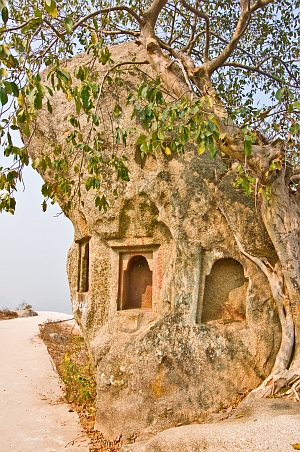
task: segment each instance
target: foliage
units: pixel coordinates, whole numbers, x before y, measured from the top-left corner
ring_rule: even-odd
[[[63,387],[66,400],[69,404],[75,402],[79,405],[83,406],[90,412],[94,412],[94,408],[96,397],[96,388],[93,367],[87,352],[83,337],[67,325],[63,326],[59,321],[55,322],[50,319],[42,325],[41,332],[41,336],[47,346],[48,350],[54,361],[59,375],[64,385]]]
[[[158,79],[155,83],[151,82],[140,86],[136,96],[130,94],[128,102],[134,102],[134,107],[132,119],[136,116],[141,120],[147,134],[141,134],[135,143],[140,147],[142,159],[145,155],[161,149],[169,156],[172,152],[183,153],[187,143],[192,142],[196,143],[198,147],[198,155],[202,154],[207,148],[213,158],[217,152],[217,143],[219,139],[219,131],[218,124],[213,113],[208,109],[211,108],[209,96],[204,96],[200,98],[189,100],[184,98],[170,104],[166,100],[159,88],[160,82]]]
[[[67,159],[60,145],[53,144],[53,158],[46,154],[32,164],[41,172],[54,171],[56,182],[43,184],[42,192],[45,197],[43,209],[47,208],[47,199],[63,201],[65,209],[70,208],[83,188],[95,191],[95,204],[100,209],[107,208],[107,198],[101,187],[104,177],[128,181],[129,173],[125,160],[112,153],[108,157],[103,131],[99,130],[100,118],[98,108],[104,88],[92,69],[96,60],[109,67],[104,83],[122,84],[122,67],[114,67],[108,45],[136,38],[149,52],[148,63],[152,65],[155,58],[168,58],[169,62],[165,69],[170,81],[169,91],[175,93],[175,100],[164,97],[160,79],[152,85],[144,84],[130,100],[134,104],[133,116],[139,116],[146,130],[137,140],[143,154],[163,149],[167,154],[174,151],[184,152],[184,147],[190,139],[196,142],[199,154],[208,150],[213,157],[217,152],[219,143],[224,137],[211,105],[212,86],[222,101],[226,112],[241,126],[245,154],[250,155],[260,130],[268,141],[284,144],[284,160],[294,167],[298,165],[299,155],[299,20],[299,2],[263,0],[225,3],[217,0],[212,2],[177,0],[156,0],[141,3],[137,0],[111,2],[99,0],[85,1],[45,0],[1,0],[0,57],[0,89],[1,115],[0,137],[5,156],[13,158],[11,166],[0,168],[0,209],[13,213],[16,206],[14,195],[18,182],[22,181],[22,168],[29,164],[28,149],[35,127],[35,123],[39,110],[44,107],[52,114],[52,99],[55,91],[62,91],[68,100],[75,103],[77,113],[68,119],[73,129],[66,138],[66,148],[73,159]],[[64,63],[81,50],[90,54],[90,65],[83,67],[77,67],[72,75]],[[125,145],[128,132],[117,128],[112,133],[110,139],[114,145]],[[80,130],[80,114],[84,114],[91,127],[91,135],[83,137]],[[18,147],[15,136],[21,129],[25,143]],[[70,162],[75,160],[73,169],[78,181],[69,179]],[[121,113],[121,107],[116,104],[111,114],[116,119]],[[42,80],[40,71],[48,67],[47,83]],[[185,85],[185,91],[178,95],[175,84]],[[82,166],[88,168],[89,176],[82,180]],[[258,98],[267,94],[265,104],[258,105]],[[145,62],[130,61],[131,67]],[[293,186],[297,189],[298,179],[293,178]],[[276,171],[275,161],[269,171]],[[160,73],[165,86],[167,80]]]
[[[5,306],[3,306],[0,310],[0,320],[6,320],[11,319],[19,317],[18,316],[16,312],[11,310]]]
[[[75,401],[80,404],[86,404],[94,401],[95,397],[95,382],[90,360],[85,364],[78,364],[78,360],[75,359],[75,355],[81,350],[81,343],[84,339],[80,336],[75,336],[73,340],[73,349],[71,353],[67,351],[64,356],[60,368],[60,375],[64,383],[66,399],[69,403]]]
[[[34,309],[33,306],[27,303],[25,299],[23,302],[19,304],[16,308],[16,310],[30,310]]]

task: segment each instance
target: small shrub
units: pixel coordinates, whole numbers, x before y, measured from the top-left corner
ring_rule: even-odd
[[[65,400],[69,403],[75,405],[74,409],[81,415],[84,411],[84,417],[93,420],[95,411],[96,393],[96,385],[93,368],[83,337],[79,334],[69,325],[59,321],[55,321],[48,319],[40,328],[41,332],[41,336],[47,347],[48,351],[54,362],[57,372],[61,379]]]
[[[16,308],[16,310],[30,310],[34,309],[32,305],[28,304],[25,300],[23,302],[19,304]]]
[[[0,311],[0,320],[6,320],[16,318],[18,317],[17,313],[11,310],[5,306],[4,305]]]

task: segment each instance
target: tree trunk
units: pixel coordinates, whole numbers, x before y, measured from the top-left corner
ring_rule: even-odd
[[[270,192],[269,202],[264,198],[261,210],[263,221],[277,253],[279,260],[273,269],[268,263],[266,268],[269,275],[268,278],[274,298],[277,304],[282,330],[282,342],[272,372],[259,388],[253,391],[254,395],[266,397],[281,390],[284,386],[291,386],[291,390],[284,394],[300,401],[300,383],[300,279],[299,256],[300,247],[299,240],[299,231],[300,219],[297,193],[290,193],[289,188],[285,182],[285,171],[281,170],[276,178],[269,184]]]
[[[282,339],[281,346],[270,376],[252,393],[256,396],[265,397],[277,392],[285,386],[291,386],[291,390],[285,393],[300,401],[300,282],[299,258],[300,254],[299,233],[300,217],[299,198],[297,193],[291,194],[285,179],[285,169],[274,171],[266,178],[271,161],[282,154],[282,149],[271,146],[263,146],[258,144],[253,146],[252,154],[247,157],[247,165],[249,170],[255,178],[259,180],[262,186],[269,188],[269,200],[263,199],[261,213],[264,224],[272,241],[279,260],[273,268],[269,262],[250,255],[243,248],[238,238],[236,240],[241,252],[255,263],[267,276],[273,296],[277,306],[282,329]],[[142,34],[142,42],[146,49],[148,56],[148,61],[171,91],[179,97],[192,97],[190,88],[169,58],[162,52],[153,31],[145,28]],[[206,94],[210,95],[215,103],[214,112],[219,124],[220,132],[227,136],[219,143],[220,151],[244,164],[245,158],[242,135],[229,118],[226,124],[224,120],[227,115],[223,105],[218,98],[211,84],[207,74],[202,74],[202,80],[198,77],[192,81],[200,88],[206,87]],[[227,219],[229,225],[234,233],[234,228]]]

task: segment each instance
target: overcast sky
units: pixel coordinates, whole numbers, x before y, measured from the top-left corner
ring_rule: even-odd
[[[21,186],[17,194],[17,204],[15,216],[4,212],[0,213],[0,310],[4,305],[10,308],[15,308],[25,300],[37,310],[47,310],[67,313],[71,313],[71,306],[66,271],[66,263],[67,253],[73,239],[73,228],[71,223],[63,214],[57,217],[54,216],[60,212],[59,206],[49,206],[47,212],[43,214],[41,206],[43,198],[40,192],[42,180],[38,174],[31,168],[26,168],[24,175],[26,187],[24,193]],[[7,166],[6,159],[0,154],[0,166]]]

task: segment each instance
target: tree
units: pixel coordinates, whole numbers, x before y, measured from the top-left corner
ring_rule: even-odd
[[[54,90],[63,90],[68,100],[75,100],[77,113],[84,111],[94,133],[92,141],[84,141],[79,131],[78,117],[73,116],[68,119],[73,129],[65,139],[73,144],[72,152],[82,155],[82,164],[88,163],[89,176],[85,183],[87,188],[98,188],[105,167],[113,168],[120,179],[127,180],[129,176],[125,161],[113,155],[107,161],[101,153],[101,136],[96,132],[99,121],[97,110],[104,81],[109,83],[112,77],[121,83],[121,71],[150,64],[158,79],[142,85],[138,91],[127,99],[133,104],[133,114],[141,118],[145,131],[137,139],[142,155],[161,150],[167,154],[174,150],[184,152],[185,143],[192,141],[198,146],[198,152],[220,153],[225,160],[232,159],[237,175],[237,185],[242,185],[249,195],[253,189],[259,201],[259,212],[277,253],[278,261],[274,266],[269,261],[247,253],[236,234],[236,242],[241,252],[261,269],[268,279],[277,306],[282,328],[282,342],[271,374],[255,392],[264,397],[288,384],[292,392],[299,401],[300,371],[300,298],[299,183],[300,177],[299,154],[299,75],[299,1],[243,0],[227,3],[216,1],[193,0],[113,1],[59,1],[51,0],[28,2],[20,0],[1,1],[2,20],[0,53],[1,67],[0,99],[2,106],[1,140],[5,155],[14,157],[13,166],[1,169],[0,184],[1,193],[0,208],[13,213],[15,206],[13,194],[18,180],[22,181],[22,167],[29,164],[27,148],[34,133],[34,123],[39,110],[45,105],[52,113],[51,98]],[[56,184],[50,185],[45,183],[42,190],[46,198],[54,201],[61,196],[67,199],[65,209],[70,208],[76,196],[80,198],[80,183],[69,182],[63,170],[69,165],[58,147],[53,149],[56,158],[53,162],[46,156],[32,164],[36,168],[56,170]],[[148,58],[144,61],[130,61],[114,66],[107,45],[135,38],[145,50]],[[64,61],[82,50],[91,54],[90,67],[78,67],[72,75],[64,68]],[[97,58],[104,64],[110,63],[105,80],[97,80],[90,69]],[[12,131],[21,129],[27,139],[24,147],[15,146]],[[115,130],[114,140],[126,142],[126,135],[131,131]],[[106,207],[107,201],[103,193],[94,199],[100,209]],[[49,83],[44,83],[38,73],[47,66]],[[266,105],[257,107],[257,96],[267,95]],[[118,117],[121,107],[117,104],[111,114]],[[234,233],[234,225],[228,217],[227,222]],[[81,167],[75,169],[80,180]]]

